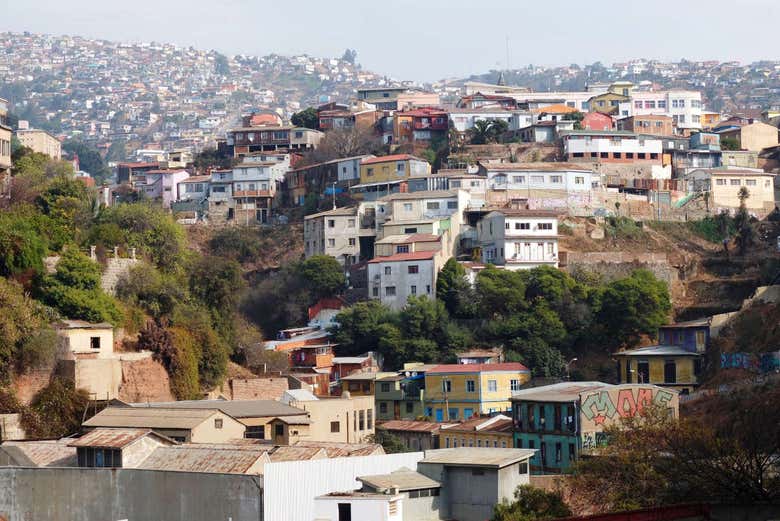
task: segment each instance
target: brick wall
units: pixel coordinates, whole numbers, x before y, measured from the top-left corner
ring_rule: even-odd
[[[288,381],[286,377],[279,376],[266,378],[261,377],[248,379],[233,378],[227,382],[225,392],[234,400],[248,400],[252,399],[273,400],[279,399],[284,392],[288,390]]]
[[[132,402],[161,401],[170,401],[174,400],[170,390],[169,377],[164,367],[158,362],[150,358],[136,360],[121,360],[122,378],[119,389],[119,400]]]

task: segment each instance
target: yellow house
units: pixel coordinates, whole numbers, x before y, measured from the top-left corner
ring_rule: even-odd
[[[501,363],[497,364],[447,364],[435,366],[425,373],[426,393],[425,408],[427,416],[438,422],[468,419],[475,414],[487,414],[510,410],[511,405],[510,400],[513,391],[519,390],[521,385],[530,379],[530,370],[521,363]]]
[[[592,112],[598,112],[613,115],[620,115],[620,104],[630,102],[631,98],[614,92],[607,92],[592,97],[589,101],[589,107]]]
[[[613,354],[617,362],[618,376],[618,383],[627,383],[652,384],[677,390],[682,394],[690,394],[699,385],[698,378],[701,371],[701,360],[700,355],[678,346],[664,345],[651,346],[617,352]]]
[[[408,154],[397,154],[387,156],[364,159],[361,163],[360,168],[360,180],[361,184],[379,183],[385,183],[405,180],[411,177],[420,177],[430,175],[431,169],[430,164],[424,160]]]
[[[634,88],[634,84],[629,81],[616,81],[611,84],[608,88],[609,92],[626,96],[630,97],[632,95]]]
[[[452,425],[443,425],[439,431],[440,443],[440,448],[474,447],[513,448],[513,423],[511,417],[499,414],[491,417],[476,416],[466,421]]]
[[[710,187],[712,194],[712,204],[717,207],[737,208],[740,204],[739,195],[740,189],[744,187],[748,190],[749,196],[745,201],[746,209],[758,211],[771,211],[775,205],[774,182],[776,174],[768,173],[756,170],[733,169],[717,170],[709,170],[711,177]]]

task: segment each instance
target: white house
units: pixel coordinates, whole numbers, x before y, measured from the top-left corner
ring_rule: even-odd
[[[201,201],[209,196],[210,176],[193,176],[178,183],[178,188],[177,201]]]
[[[441,262],[437,251],[419,251],[397,254],[376,258],[368,262],[368,281],[370,298],[379,300],[384,304],[396,310],[403,308],[409,296],[418,295],[424,295],[431,299],[435,299],[436,283],[437,275]]]
[[[666,115],[672,117],[678,129],[702,129],[701,118],[703,105],[701,96],[701,92],[689,90],[668,90],[666,91],[634,91],[631,95],[631,102],[630,115]]]
[[[544,265],[558,267],[558,228],[557,212],[545,210],[528,210],[502,209],[491,212],[481,219],[477,225],[477,235],[483,262],[505,267],[510,270],[529,269]]]
[[[306,216],[304,220],[304,251],[306,258],[316,255],[328,255],[335,258],[343,265],[347,266],[357,262],[360,254],[360,231],[358,211],[358,207],[348,207],[344,208],[338,208]]]

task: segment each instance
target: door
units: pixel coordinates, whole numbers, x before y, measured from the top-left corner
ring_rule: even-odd
[[[443,414],[443,409],[439,408],[437,408],[435,412],[436,422],[443,422],[444,419]]]

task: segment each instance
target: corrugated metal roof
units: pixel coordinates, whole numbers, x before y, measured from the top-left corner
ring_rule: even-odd
[[[387,474],[368,476],[359,476],[357,479],[376,490],[389,489],[396,488],[400,491],[414,490],[428,488],[439,488],[442,484],[424,475],[406,468],[403,468]]]
[[[627,356],[685,356],[700,357],[698,353],[689,351],[679,346],[669,345],[656,345],[652,346],[642,347],[639,348],[616,352],[612,355]]]
[[[315,459],[325,459],[329,457],[325,449],[317,447],[279,446],[270,453],[270,461],[274,462],[287,461],[299,461]]]
[[[149,429],[106,428],[97,428],[72,441],[68,446],[75,447],[87,447],[102,448],[121,449],[148,435],[175,443],[173,441],[156,433]]]
[[[202,423],[211,416],[218,412],[217,408],[203,409],[180,409],[169,407],[165,408],[147,407],[112,407],[105,409],[82,424],[86,427],[115,427],[134,428],[191,429]]]
[[[135,408],[154,408],[185,409],[193,410],[204,409],[219,410],[226,414],[235,418],[260,417],[273,417],[306,414],[304,411],[275,400],[191,400],[187,401],[138,403],[129,404]]]
[[[216,473],[244,474],[261,459],[269,460],[265,449],[259,447],[255,450],[237,449],[218,449],[196,445],[180,445],[182,446],[161,447],[154,450],[143,462],[138,468],[142,469],[191,472]]]
[[[423,432],[429,432],[434,433],[439,431],[446,424],[422,421],[404,420],[391,420],[381,423],[378,427],[382,429],[400,431]]]
[[[511,399],[514,400],[548,402],[569,402],[578,400],[581,393],[587,392],[599,389],[612,387],[611,384],[600,382],[563,382],[549,385],[529,388],[513,392]]]
[[[384,450],[380,444],[372,443],[350,443],[330,442],[308,441],[297,441],[292,446],[297,447],[320,448],[324,449],[329,457],[333,458],[338,457],[350,457],[359,456],[378,455],[385,454]]]
[[[479,364],[444,364],[438,365],[427,371],[427,374],[467,373],[508,371],[509,372],[529,372],[528,368],[522,364],[517,362],[507,362],[505,363]]]
[[[22,441],[7,441],[0,445],[0,450],[5,451],[19,466],[42,467],[72,467],[77,465],[77,449],[69,446],[70,438],[64,438],[60,440]]]
[[[458,466],[470,466],[500,468],[531,458],[536,451],[531,449],[488,448],[460,447],[462,448],[440,449],[425,451],[425,458],[419,463],[428,463]]]

